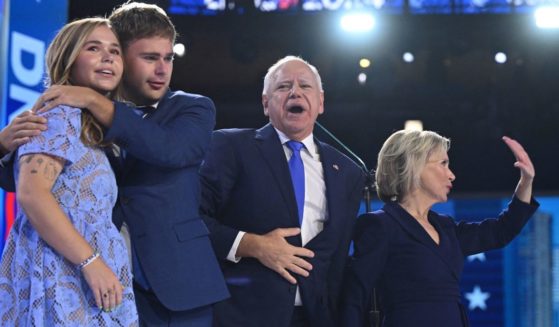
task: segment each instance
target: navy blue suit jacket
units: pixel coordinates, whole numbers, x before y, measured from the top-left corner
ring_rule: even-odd
[[[459,284],[465,256],[505,246],[517,235],[538,207],[537,201],[530,204],[523,203],[515,197],[497,219],[487,219],[478,223],[456,223],[452,218],[429,211],[428,218],[439,234],[440,241],[438,246],[420,224],[397,203],[386,203],[382,210],[360,216],[356,225],[354,258],[351,263],[344,285],[344,290],[341,326],[363,326],[364,317],[370,308],[372,288],[376,287],[382,303],[385,316],[384,326],[405,327],[449,327],[468,326],[468,321],[461,299]]]
[[[198,212],[200,189],[198,170],[209,144],[215,121],[215,108],[210,99],[198,95],[169,91],[160,101],[156,110],[142,119],[128,106],[116,102],[113,122],[105,135],[106,140],[112,141],[127,152],[120,165],[115,162],[120,158],[110,158],[117,174],[119,197],[113,213],[113,220],[118,227],[125,221],[128,225],[133,243],[146,278],[157,297],[164,306],[172,310],[185,310],[215,303],[229,296],[208,236],[209,232]]]
[[[216,305],[214,319],[217,326],[248,327],[255,326],[289,326],[294,306],[296,288],[277,273],[261,264],[257,259],[244,258],[237,264],[225,259],[239,230],[263,235],[277,228],[299,227],[297,207],[286,157],[278,136],[273,126],[269,124],[259,130],[249,129],[218,130],[214,132],[211,148],[201,169],[202,191],[201,210],[211,231],[211,239],[220,262],[231,294],[230,299]],[[346,262],[351,233],[356,217],[364,182],[361,170],[349,159],[331,147],[316,140],[324,172],[329,219],[324,225],[324,230],[304,246],[315,252],[314,258],[308,259],[313,267],[309,277],[300,277],[295,274],[300,288],[304,308],[313,326],[332,326],[334,312],[339,296],[344,266]],[[300,235],[286,239],[291,245],[302,246]]]

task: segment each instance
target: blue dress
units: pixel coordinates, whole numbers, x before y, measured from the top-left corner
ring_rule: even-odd
[[[76,229],[94,249],[98,251],[104,261],[116,275],[124,287],[122,304],[108,314],[97,307],[91,290],[77,267],[58,253],[44,241],[30,223],[24,211],[18,206],[18,212],[4,249],[0,266],[0,325],[5,326],[138,326],[138,319],[132,287],[132,277],[128,259],[128,253],[123,239],[112,222],[112,210],[118,193],[114,175],[103,149],[88,147],[80,141],[81,123],[81,110],[74,108],[60,106],[44,114],[48,121],[48,129],[18,149],[17,158],[27,154],[40,153],[64,159],[65,164],[51,191],[55,198]],[[17,191],[17,179],[19,172],[19,163],[14,164]]]

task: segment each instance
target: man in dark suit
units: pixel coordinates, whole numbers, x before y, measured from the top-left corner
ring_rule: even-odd
[[[211,232],[211,240],[218,257],[232,297],[216,305],[214,319],[216,326],[332,326],[352,229],[356,216],[364,183],[362,172],[352,161],[328,145],[313,138],[313,129],[317,116],[324,112],[324,95],[319,75],[315,67],[297,57],[287,56],[270,68],[265,78],[262,100],[265,115],[269,117],[271,123],[257,130],[251,129],[218,130],[214,133],[211,147],[201,168],[202,196],[201,211]]]
[[[23,111],[10,121],[8,125],[4,127],[0,130],[0,187],[8,192],[15,192],[15,184],[13,170],[13,159],[12,152],[16,150],[19,146],[28,142],[31,137],[38,135],[47,128],[47,122],[45,118],[36,114],[31,111]]]
[[[181,92],[173,92],[168,89],[173,67],[173,46],[176,34],[173,24],[163,10],[157,6],[140,3],[126,3],[112,13],[109,19],[121,42],[126,73],[122,82],[120,95],[130,103],[112,102],[89,89],[69,86],[52,86],[39,98],[38,103],[45,104],[39,110],[47,110],[59,104],[64,104],[88,109],[106,129],[105,138],[118,146],[117,156],[110,156],[117,178],[120,196],[112,214],[117,227],[124,226],[130,237],[134,278],[134,288],[141,326],[172,326],[207,327],[212,325],[212,305],[228,297],[228,292],[208,237],[208,230],[198,212],[200,188],[198,170],[209,144],[215,121],[215,109],[211,100],[203,96]]]

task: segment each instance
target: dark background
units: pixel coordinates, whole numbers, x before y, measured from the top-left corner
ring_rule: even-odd
[[[535,27],[532,16],[527,14],[435,15],[378,15],[376,30],[369,34],[354,38],[339,31],[338,25],[339,13],[325,12],[308,14],[246,12],[243,16],[231,12],[214,16],[171,16],[180,34],[178,41],[186,44],[187,50],[184,57],[176,59],[171,87],[210,96],[217,105],[217,128],[242,127],[259,127],[266,123],[260,101],[263,77],[268,67],[278,59],[288,54],[299,55],[316,66],[321,74],[325,92],[325,114],[318,119],[363,159],[369,168],[375,167],[377,154],[384,140],[394,131],[402,128],[406,119],[421,119],[425,129],[434,130],[452,139],[451,166],[457,176],[454,194],[491,193],[511,193],[518,179],[518,172],[513,166],[513,156],[500,139],[503,134],[518,139],[528,151],[536,167],[536,193],[555,193],[559,190],[557,126],[559,119],[559,31],[540,30]],[[107,14],[122,1],[96,0],[70,0],[70,19]],[[504,65],[495,64],[494,53],[503,50],[509,57]],[[416,60],[409,64],[402,61],[403,51],[413,51]],[[373,65],[363,70],[358,67],[360,57],[370,58]],[[368,74],[367,84],[361,86],[357,81],[357,74],[362,71]],[[145,1],[155,2],[166,8],[166,1]],[[330,142],[327,137],[317,132],[321,139]]]

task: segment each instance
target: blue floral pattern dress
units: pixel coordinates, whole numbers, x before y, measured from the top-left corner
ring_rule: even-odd
[[[138,319],[132,287],[132,277],[128,259],[128,253],[123,239],[112,222],[112,210],[118,193],[114,175],[103,149],[86,146],[80,139],[81,127],[81,111],[75,108],[60,106],[44,114],[48,121],[48,129],[19,148],[17,154],[18,161],[14,166],[16,182],[19,172],[19,158],[27,154],[40,153],[64,159],[64,166],[51,191],[55,198],[76,229],[94,249],[98,251],[104,261],[118,277],[124,288],[122,304],[111,312],[104,312],[97,307],[92,292],[78,267],[59,254],[43,240],[30,223],[24,211],[18,206],[18,212],[4,249],[0,266],[0,326],[138,326]]]

